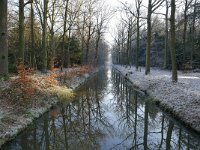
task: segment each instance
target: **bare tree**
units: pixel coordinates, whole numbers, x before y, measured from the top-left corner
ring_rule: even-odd
[[[193,16],[192,20],[191,35],[191,42],[192,46],[190,54],[190,63],[192,67],[193,61],[193,56],[194,50],[194,46],[195,42],[194,44],[195,34],[195,25],[196,21],[197,9],[197,0],[195,0],[194,5]]]
[[[136,2],[136,13],[137,27],[137,34],[136,39],[137,37],[136,42],[136,70],[138,70],[139,66],[139,56],[140,42],[140,12],[142,1],[143,0],[135,0]]]
[[[177,74],[177,70],[176,57],[175,42],[176,44],[175,40],[176,42],[175,33],[175,11],[176,7],[175,4],[175,0],[171,0],[171,10],[170,25],[171,29],[170,30],[171,39],[170,41],[171,53],[172,69],[172,80],[173,82],[177,82],[178,81]]]
[[[31,5],[31,64],[34,69],[36,66],[35,50],[35,41],[34,26],[34,19],[35,19],[34,15],[35,17],[34,12],[34,7],[32,2]]]
[[[69,52],[68,55],[65,49],[65,43],[66,39],[65,41],[66,37],[67,28],[67,24],[68,10],[69,0],[66,0],[65,2],[64,21],[63,29],[62,42],[62,51],[63,55],[62,60],[62,64],[67,67],[69,66],[70,61],[68,60],[70,60],[69,56]]]
[[[168,0],[165,0],[166,4],[165,3],[166,7],[165,20],[165,43],[164,58],[164,64],[163,68],[165,69],[168,68],[169,62],[169,42],[168,44],[169,39],[168,22],[169,18],[168,20],[169,5],[169,4]]]
[[[25,16],[24,18],[24,8],[27,4],[32,3],[32,0],[27,1],[29,2],[24,3],[24,0],[19,0],[19,51],[18,58],[18,62],[23,64],[24,62],[24,49],[25,45],[24,32],[25,31],[24,20]]]
[[[88,15],[86,21],[86,35],[87,33],[86,37],[85,46],[86,44],[85,57],[85,64],[88,64],[88,60],[90,47],[90,43],[92,36],[94,33],[93,23],[92,21],[93,9],[95,1],[89,1],[88,5],[86,9],[88,9],[88,13],[87,11]]]
[[[49,0],[45,0],[41,1],[35,0],[35,5],[37,13],[37,14],[39,17],[40,22],[42,29],[42,42],[41,59],[42,71],[45,72],[47,71],[48,58],[47,53],[47,22],[48,6]]]
[[[42,30],[43,28],[42,37],[42,45],[43,61],[43,69],[46,73],[47,67],[47,18],[48,6],[48,2],[50,1],[46,0],[43,0],[44,5],[43,18],[43,25]]]
[[[183,37],[183,63],[185,63],[185,58],[186,60],[185,56],[186,58],[185,54],[186,48],[186,36],[187,32],[188,18],[188,11],[189,7],[191,4],[193,0],[189,0],[188,2],[188,0],[184,0],[185,4],[184,5],[184,22]]]
[[[24,0],[19,0],[19,50],[18,59],[19,63],[24,63],[24,48],[25,44],[24,37]]]
[[[136,18],[136,47],[135,58],[135,62],[136,70],[138,70],[139,64],[139,58],[140,42],[140,29],[142,25],[141,24],[141,19],[147,19],[141,16],[141,12],[142,0],[135,0],[135,6],[136,12],[131,9],[133,7],[129,7],[125,4],[127,3],[123,3],[121,2],[124,7],[125,7],[124,9],[129,12],[132,16]],[[131,31],[132,33],[130,34],[133,34],[133,31]]]
[[[150,61],[151,57],[151,45],[152,39],[151,37],[152,27],[151,23],[152,19],[152,15],[155,11],[164,1],[165,0],[149,0],[148,4],[148,8],[147,23],[147,43],[146,54],[146,58],[145,73],[146,75],[150,73],[151,59]]]
[[[99,45],[100,40],[102,37],[106,27],[106,25],[111,17],[109,8],[105,9],[105,5],[103,4],[98,7],[100,8],[98,8],[95,16],[96,20],[96,35],[95,50],[94,63],[96,63],[97,65],[98,61]]]
[[[81,35],[82,39],[83,61],[84,64],[88,64],[89,62],[89,56],[91,48],[91,42],[93,38],[96,28],[94,20],[93,20],[95,12],[95,7],[97,7],[96,3],[97,5],[98,0],[94,0],[90,1],[88,0],[84,2],[82,13],[83,17],[82,28],[81,26],[82,30]]]
[[[56,31],[60,29],[60,26],[56,26],[56,23],[59,22],[61,9],[62,8],[62,4],[57,0],[52,0],[54,1],[50,1],[49,5],[48,14],[48,20],[47,25],[49,32],[49,42],[48,46],[49,44],[48,55],[48,68],[52,69],[54,64],[53,65],[54,60],[56,53],[55,55],[56,49],[57,49],[59,44],[58,43],[55,37],[55,35]]]
[[[0,3],[0,65],[1,63],[0,71],[0,75],[5,74],[3,75],[8,74],[8,54],[7,33],[7,0],[1,0]]]
[[[133,50],[134,51],[132,47],[132,41],[133,29],[134,23],[135,21],[133,17],[129,17],[128,20],[127,35],[127,53],[126,51],[127,59],[127,65],[130,65],[130,67],[133,63],[133,52],[134,54]]]

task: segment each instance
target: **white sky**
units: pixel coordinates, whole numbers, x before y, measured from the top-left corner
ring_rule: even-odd
[[[110,46],[113,42],[113,37],[111,36],[114,36],[114,30],[116,30],[116,27],[119,22],[120,17],[120,13],[118,12],[119,13],[115,13],[112,18],[109,23],[107,32],[105,37],[106,39],[109,43]],[[124,3],[132,3],[136,0],[106,0],[106,2],[111,9],[116,9],[121,6],[123,5],[119,3],[121,2],[120,1]],[[148,4],[148,0],[143,0],[143,5],[147,6]],[[158,12],[163,12],[163,13],[165,12],[165,8],[163,8],[157,11]],[[147,12],[146,8],[142,8],[144,9],[144,13],[146,13]],[[134,5],[133,6],[134,8]]]
[[[114,29],[115,29],[118,22],[117,15],[115,15],[118,13],[114,13],[116,14],[113,14],[114,15],[110,20],[108,25],[108,29],[105,37],[106,39],[109,43],[109,45],[113,43],[113,39],[112,35],[113,36],[112,34],[114,34]],[[108,5],[111,9],[115,9],[120,6],[120,4],[118,0],[108,0],[105,2],[109,4]]]

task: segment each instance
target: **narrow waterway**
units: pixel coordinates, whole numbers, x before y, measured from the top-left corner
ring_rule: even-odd
[[[2,148],[4,150],[86,150],[124,150],[129,149],[138,150],[142,149],[161,150],[169,149],[178,150],[200,150],[200,135],[193,133],[180,124],[180,123],[151,103],[151,100],[142,93],[135,89],[129,81],[119,74],[116,70],[110,69],[105,69],[98,73],[76,91],[76,95],[73,102],[69,103],[63,103],[57,106],[48,113],[45,114],[26,130]]]

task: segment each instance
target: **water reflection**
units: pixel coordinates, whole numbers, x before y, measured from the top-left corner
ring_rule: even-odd
[[[62,150],[66,149],[79,150],[96,150],[100,149],[104,150],[111,149],[116,150],[130,149],[134,150],[141,149],[150,149],[154,150],[158,149],[172,149],[176,150],[189,149],[197,150],[200,149],[200,136],[191,133],[167,115],[159,110],[154,104],[151,104],[150,100],[141,93],[134,89],[131,83],[114,70],[106,70],[100,72],[77,91],[76,93],[75,101],[69,104],[62,104],[58,106],[38,120],[28,129],[20,135],[13,141],[2,148],[7,150],[11,149],[34,150],[40,149],[43,150]]]

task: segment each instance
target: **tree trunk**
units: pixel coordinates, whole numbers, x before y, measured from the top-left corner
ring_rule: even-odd
[[[66,56],[67,62],[67,67],[70,67],[70,50],[71,36],[71,30],[69,27],[68,34],[68,40],[67,53],[67,58]]]
[[[187,25],[187,20],[188,22],[187,16],[188,4],[188,0],[185,0],[184,16],[184,23],[183,38],[183,62],[182,62],[184,65],[185,61],[185,57],[186,43],[186,39]]]
[[[136,35],[137,33],[136,42],[136,64],[135,62],[136,66],[136,71],[138,71],[139,65],[139,57],[140,43],[140,9],[142,1],[143,0],[137,0],[136,3],[137,18],[136,19],[137,23],[136,21],[137,27],[135,28],[137,28],[136,32],[137,31]]]
[[[86,17],[85,19],[85,14],[84,12],[83,20],[82,31],[81,42],[82,56],[82,62],[81,63],[82,65],[85,64],[85,54],[84,41],[85,25]]]
[[[130,48],[130,23],[128,26],[128,32],[127,30],[128,33],[127,38],[127,42],[126,55],[126,63],[127,67],[129,64],[129,60]]]
[[[47,70],[47,14],[48,4],[48,0],[43,0],[44,4],[43,19],[43,26],[42,41],[42,48],[43,60],[42,58],[43,64],[42,69],[45,73]]]
[[[151,61],[150,63],[151,56],[151,51],[150,53],[151,47],[151,29],[152,31],[151,27],[152,29],[151,24],[152,7],[151,0],[149,0],[148,9],[147,24],[147,41],[146,56],[146,60],[145,71],[145,75],[149,74],[150,72]]]
[[[195,42],[194,43],[195,35],[195,24],[196,20],[197,6],[196,7],[197,3],[197,0],[195,0],[194,7],[193,17],[192,24],[192,32],[191,36],[192,34],[191,38],[191,42],[192,46],[190,56],[190,63],[192,67],[193,61],[193,57]]]
[[[34,47],[35,49],[35,41],[34,26],[34,12],[33,3],[31,3],[31,65],[34,69],[36,67],[36,63],[35,52]]]
[[[24,49],[25,45],[24,32],[24,0],[19,0],[19,50],[18,59],[18,63],[22,63],[23,65],[24,61]]]
[[[66,60],[67,56],[67,53],[65,49],[66,36],[67,26],[66,28],[67,23],[68,9],[68,4],[69,0],[66,0],[65,10],[64,21],[63,31],[62,44],[62,53],[63,51],[62,63],[63,67],[68,67],[68,64]]]
[[[50,22],[49,31],[50,29],[49,33],[50,31],[49,40],[49,47],[48,58],[49,56],[48,63],[48,67],[51,71],[54,67],[55,51],[57,49],[56,42],[54,37],[55,33],[54,29],[55,23],[56,13],[55,15],[56,4],[56,0],[53,0],[51,8],[52,8],[51,15],[49,13]]]
[[[95,56],[94,61],[96,62],[94,62],[97,66],[98,62],[98,58],[99,46],[100,36],[101,38],[100,33],[100,31],[98,31],[97,34],[96,45],[95,52]]]
[[[133,29],[132,24],[132,18],[130,21],[129,27],[130,25],[129,30],[129,45],[128,43],[129,51],[129,55],[128,60],[129,58],[129,62],[130,68],[132,64],[133,66],[133,61],[134,57],[133,59],[134,51],[134,49],[132,49],[132,27]]]
[[[164,67],[162,68],[167,69],[168,68],[169,62],[169,56],[168,58],[169,54],[169,50],[168,45],[169,45],[168,40],[169,42],[168,37],[169,37],[168,34],[169,36],[168,31],[168,10],[169,12],[168,4],[168,0],[166,0],[166,7],[165,22],[165,44],[164,59]]]
[[[85,63],[88,64],[89,51],[90,47],[91,31],[91,19],[89,24],[88,31],[88,35],[86,45],[86,50],[85,59]]]
[[[1,63],[0,71],[0,75],[4,75],[8,74],[8,50],[7,33],[7,0],[1,0],[0,3],[0,65]]]
[[[177,70],[176,57],[175,42],[175,0],[171,0],[171,17],[170,19],[171,23],[170,21],[171,31],[171,43],[170,41],[171,47],[171,53],[172,69],[172,80],[173,82],[177,82],[178,78],[177,77]]]
[[[136,69],[138,72],[139,64],[139,56],[140,42],[140,31],[139,20],[139,16],[137,16],[137,35],[136,39],[137,37],[136,42]]]

